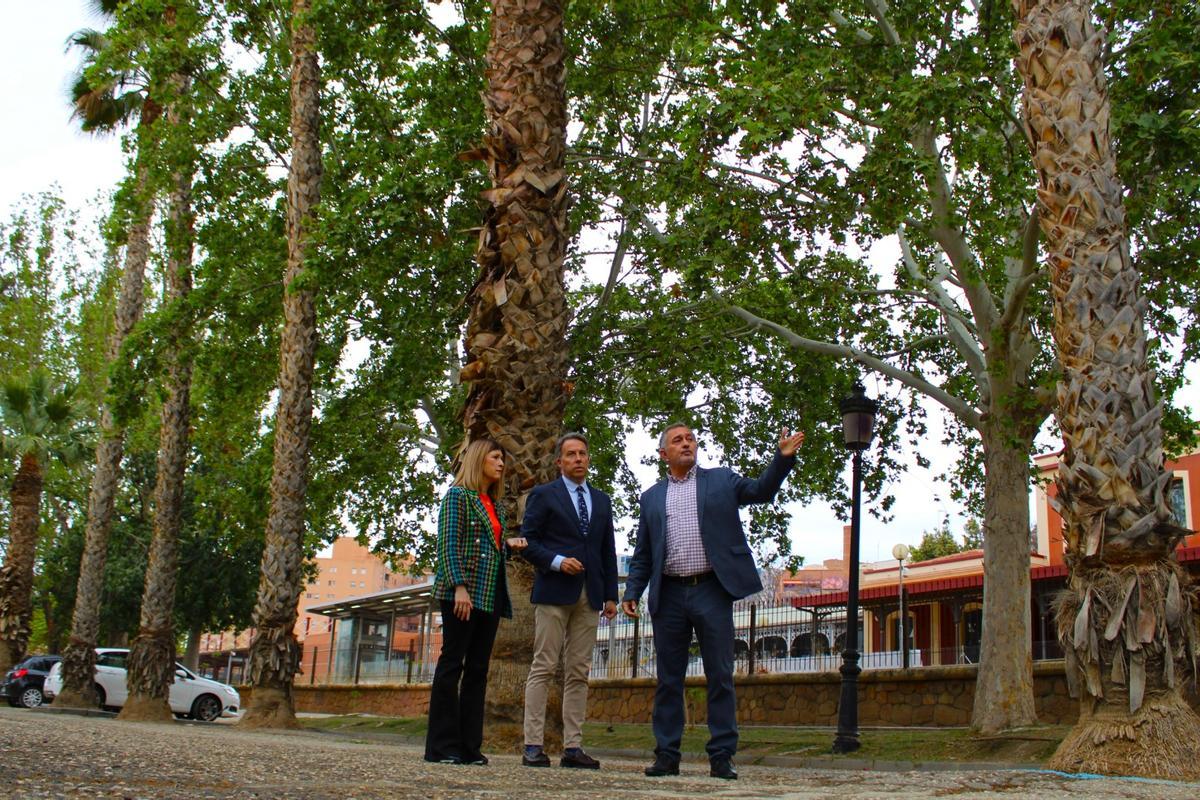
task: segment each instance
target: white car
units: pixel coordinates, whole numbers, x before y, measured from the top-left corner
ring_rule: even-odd
[[[240,708],[240,696],[232,686],[199,676],[176,662],[175,677],[169,691],[169,706],[176,715],[207,722],[214,720],[223,715],[236,717]],[[129,650],[124,648],[97,648],[95,677],[98,705],[107,709],[123,707],[127,695],[126,666]],[[62,690],[62,662],[55,664],[46,678],[43,693],[49,700]]]

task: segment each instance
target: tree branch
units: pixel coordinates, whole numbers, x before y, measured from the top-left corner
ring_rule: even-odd
[[[980,431],[982,425],[980,414],[971,406],[921,377],[883,361],[875,356],[852,347],[814,340],[803,337],[780,325],[760,317],[737,305],[727,305],[725,311],[739,317],[756,327],[771,331],[798,349],[853,360],[939,402],[966,425]]]
[[[829,17],[834,23],[836,27],[852,31],[861,42],[866,43],[873,41],[873,35],[864,29],[850,22],[841,11],[834,9],[829,12]]]
[[[434,430],[436,437],[436,443],[440,444],[448,441],[444,427],[440,423],[436,414],[436,408],[431,398],[427,396],[422,396],[418,402],[421,409],[429,419],[430,425]]]
[[[906,269],[915,281],[927,287],[930,293],[927,297],[943,316],[952,342],[981,388],[986,386],[988,378],[985,358],[972,325],[962,314],[957,305],[938,280],[931,279],[924,275],[916,261],[902,226],[897,231]]]
[[[866,4],[869,10],[875,18],[886,42],[891,45],[900,45],[900,40],[898,34],[888,18],[886,4],[881,0],[866,0]]]
[[[1026,222],[1022,237],[1022,257],[1016,268],[1009,271],[1005,294],[1003,315],[998,324],[1002,331],[1009,332],[1021,315],[1029,292],[1039,276],[1038,246],[1040,229],[1038,219],[1038,210],[1036,204]]]
[[[979,279],[980,270],[976,259],[960,229],[951,223],[952,192],[941,161],[941,156],[935,145],[932,127],[926,126],[912,135],[910,142],[916,150],[928,156],[934,164],[936,174],[927,183],[934,220],[930,235],[936,240],[948,257],[971,308],[978,330],[989,331],[994,327],[998,314],[993,296],[984,282]]]

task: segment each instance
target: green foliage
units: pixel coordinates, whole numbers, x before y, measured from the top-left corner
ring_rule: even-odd
[[[952,300],[977,348],[999,352],[967,290],[1003,299],[1035,184],[1017,122],[1018,94],[1008,5],[891,2],[896,44],[867,8],[812,0],[785,3],[616,0],[568,5],[571,225],[576,234],[568,260],[573,393],[564,424],[590,435],[596,484],[614,491],[623,527],[631,527],[640,485],[626,454],[667,419],[686,418],[698,429],[710,457],[755,475],[784,427],[808,433],[803,459],[783,498],[847,503],[837,404],[860,371],[844,359],[802,352],[750,328],[726,312],[735,303],[804,337],[873,353],[978,412],[995,400],[1001,416],[1036,428],[1049,409],[1039,392],[1055,382],[1046,287],[1037,279],[1014,329],[1036,346],[1026,367],[995,359],[978,371],[952,339],[952,318],[932,304],[928,284],[946,269],[948,234],[960,237],[970,258],[958,265]],[[193,172],[196,221],[195,289],[184,305],[154,303],[126,345],[109,396],[129,433],[106,596],[106,631],[131,630],[145,547],[163,357],[171,332],[186,324],[195,332],[191,449],[181,559],[179,626],[241,627],[249,618],[267,505],[286,237],[289,41],[286,3],[229,1],[180,6],[169,29],[160,3],[118,3],[109,29],[86,37],[85,83],[114,105],[89,130],[132,123],[147,101],[188,108],[186,126],[147,125],[130,138],[131,174],[116,196],[105,248],[86,243],[60,200],[33,200],[0,229],[0,375],[35,365],[72,384],[94,420],[107,377],[104,352],[125,231],[181,167]],[[319,334],[308,524],[312,549],[350,528],[395,564],[412,554],[414,570],[430,565],[433,511],[460,434],[459,340],[476,271],[471,256],[485,174],[456,156],[480,142],[488,7],[473,0],[437,7],[415,1],[322,2],[313,6],[322,63],[322,194],[307,285],[317,292]],[[1132,235],[1161,348],[1154,350],[1168,395],[1196,353],[1197,178],[1195,7],[1162,10],[1144,0],[1112,0],[1097,9],[1114,33],[1110,84]],[[889,514],[886,486],[904,449],[920,455],[930,400],[916,388],[867,380],[884,405],[866,480],[877,513]],[[46,545],[42,578],[53,620],[75,592],[70,572],[50,559],[76,564],[87,484],[57,467],[46,486],[61,497],[66,521]],[[952,499],[980,508],[984,452],[967,413],[945,435],[964,455],[947,480]],[[749,528],[765,560],[791,556],[787,516],[778,505],[753,509]],[[954,181],[947,208],[938,208],[939,163]],[[1193,428],[1176,413],[1168,424],[1182,438]],[[894,247],[901,228],[910,247],[911,264]],[[932,133],[937,159],[919,143]]]
[[[931,531],[925,531],[919,544],[909,550],[909,563],[917,563],[970,550],[979,549],[983,547],[981,528],[974,518],[966,520],[961,543],[950,529],[948,520],[944,520],[938,527]]]
[[[9,462],[32,456],[43,466],[53,458],[70,468],[78,465],[89,451],[90,428],[80,423],[82,414],[74,399],[74,388],[56,386],[47,371],[38,368],[24,378],[6,376],[0,384],[0,456]]]

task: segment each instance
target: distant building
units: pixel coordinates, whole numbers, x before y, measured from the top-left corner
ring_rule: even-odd
[[[305,587],[299,599],[295,635],[304,647],[302,669],[306,678],[319,680],[332,662],[328,658],[335,629],[334,621],[326,616],[307,613],[307,608],[424,582],[428,577],[393,572],[382,559],[351,537],[341,537],[334,541],[330,556],[313,559],[318,572]],[[224,679],[229,672],[236,683],[242,679],[245,659],[254,630],[248,629],[240,632],[230,631],[203,634],[201,638],[201,672]],[[418,620],[401,619],[397,623],[391,647],[402,651],[414,646],[417,636]]]
[[[794,572],[780,572],[777,577],[776,593],[779,602],[788,603],[793,599],[833,591],[844,591],[848,588],[850,539],[851,526],[843,526],[843,557],[839,559],[827,559],[820,565],[805,566]]]
[[[896,560],[861,566],[859,602],[862,613],[863,653],[900,652],[902,637],[906,638],[914,666],[933,664],[977,663],[982,636],[983,550],[973,550],[904,566],[903,585],[907,623],[904,637],[900,625],[900,566]],[[1069,570],[1065,562],[1062,519],[1048,502],[1058,491],[1053,482],[1058,467],[1060,452],[1044,454],[1035,458],[1035,494],[1036,524],[1031,534],[1031,644],[1033,659],[1061,658],[1054,619],[1053,598],[1065,585]],[[1176,523],[1195,532],[1200,491],[1200,450],[1166,462],[1175,475],[1169,490]],[[799,578],[792,605],[818,612],[845,608],[847,590],[812,592],[819,571],[808,578]],[[1193,533],[1181,543],[1175,555],[1193,574],[1200,574],[1200,534]]]

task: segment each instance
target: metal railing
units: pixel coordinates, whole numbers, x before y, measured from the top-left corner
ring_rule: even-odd
[[[764,606],[751,602],[742,602],[734,606],[734,635],[735,673],[740,674],[835,672],[841,669],[845,630],[844,609],[820,612],[786,606]],[[596,679],[650,677],[656,676],[656,653],[653,640],[653,620],[643,610],[643,616],[635,620],[620,616],[610,622],[602,619],[593,651],[591,677]],[[979,663],[980,651],[978,643],[941,648],[910,647],[908,668],[915,668]],[[866,650],[860,641],[859,665],[862,670],[903,668],[903,654],[898,650]],[[1032,643],[1033,660],[1045,660],[1062,658],[1059,642],[1040,640]],[[698,641],[693,636],[687,675],[703,675],[703,668]]]
[[[735,672],[740,675],[837,672],[843,664],[841,652],[844,635],[844,611],[818,613],[789,606],[765,606],[754,603],[735,603]],[[337,685],[430,683],[440,649],[440,635],[435,633],[428,647],[390,650],[376,643],[340,646],[306,645],[296,685]],[[656,676],[656,656],[653,638],[653,622],[643,607],[643,615],[635,620],[619,614],[613,621],[601,619],[593,652],[590,676],[595,679],[646,677]],[[980,649],[977,644],[944,648],[910,648],[909,668],[979,663]],[[897,650],[860,652],[859,666],[864,670],[901,668],[903,654]],[[212,669],[201,668],[202,674],[224,681],[229,676],[235,684],[244,674],[243,659],[235,658]],[[1032,642],[1033,660],[1061,659],[1061,646],[1054,640]],[[693,639],[687,675],[703,675],[698,641]]]
[[[437,647],[424,659],[416,648],[408,650],[394,649],[389,653],[384,647],[347,645],[338,647],[306,646],[301,663],[301,672],[295,678],[296,685],[336,685],[429,683],[436,665]]]

